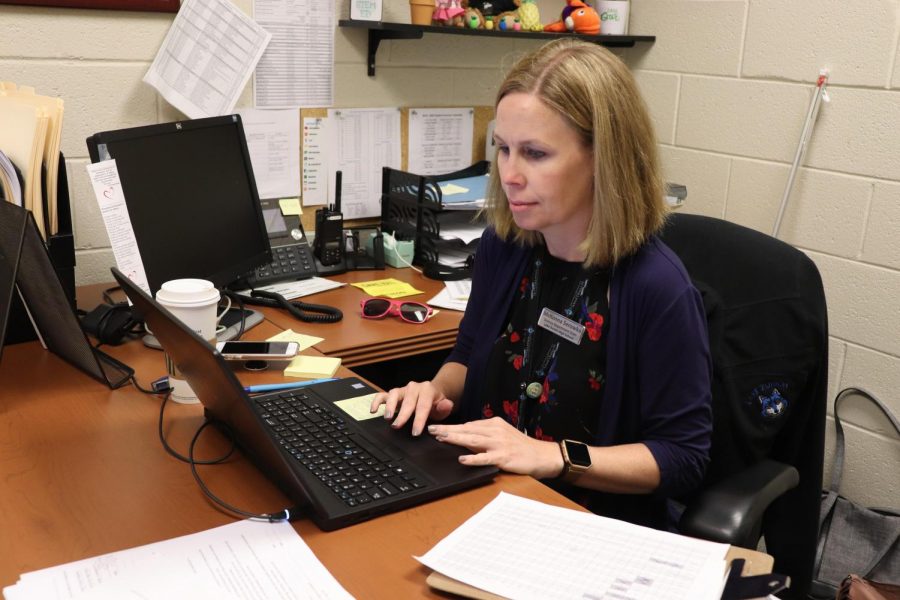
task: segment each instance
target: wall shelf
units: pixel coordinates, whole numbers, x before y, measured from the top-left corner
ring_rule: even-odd
[[[646,35],[599,35],[565,34],[523,31],[477,30],[468,28],[426,25],[415,25],[400,23],[352,20],[339,20],[339,27],[368,29],[368,76],[375,76],[375,58],[381,41],[387,39],[421,39],[425,33],[494,37],[544,39],[554,39],[564,34],[608,47],[632,47],[638,42],[654,42],[657,37]]]

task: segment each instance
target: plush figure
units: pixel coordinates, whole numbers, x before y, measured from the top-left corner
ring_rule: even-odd
[[[435,0],[435,9],[431,18],[435,24],[451,26],[455,24],[462,27],[462,17],[464,10],[461,5],[460,0]]]
[[[601,23],[600,17],[595,9],[580,0],[566,0],[567,6],[563,9],[561,19],[558,21],[544,26],[543,30],[549,32],[572,32],[586,34],[596,35],[600,33]]]
[[[496,30],[504,31],[511,31],[515,30],[515,26],[518,22],[517,12],[513,11],[511,12],[506,12],[499,15],[494,18]]]
[[[517,10],[522,31],[542,31],[543,27],[540,20],[539,9],[533,0],[521,0],[521,4]]]
[[[478,9],[484,17],[493,16],[495,25],[497,25],[498,17],[503,13],[516,11],[521,3],[521,0],[469,0],[469,7]]]
[[[463,17],[464,22],[466,27],[472,29],[481,29],[485,28],[485,20],[480,11],[478,9],[470,7],[466,8]]]

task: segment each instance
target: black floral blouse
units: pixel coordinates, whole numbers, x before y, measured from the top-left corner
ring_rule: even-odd
[[[609,327],[609,306],[608,301],[609,271],[605,269],[585,271],[580,263],[562,261],[545,253],[535,252],[536,256],[543,261],[537,293],[537,307],[529,300],[534,272],[534,257],[521,282],[519,292],[510,310],[508,325],[495,343],[489,358],[483,390],[482,417],[500,416],[518,428],[520,418],[524,419],[528,435],[540,440],[555,441],[570,439],[590,443],[595,433],[600,403],[603,397],[606,365],[606,338]],[[585,330],[579,346],[537,326],[538,307],[547,307],[562,315],[571,306],[569,318],[585,326]],[[528,327],[534,327],[531,374],[522,366]],[[522,386],[532,381],[543,383],[543,391],[538,399],[528,399]],[[560,347],[548,365],[549,349],[557,339]],[[584,292],[576,298],[579,286],[585,280]],[[543,378],[538,373],[541,366],[545,366]]]

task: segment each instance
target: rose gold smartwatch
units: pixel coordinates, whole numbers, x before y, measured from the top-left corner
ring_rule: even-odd
[[[570,440],[561,440],[560,447],[564,464],[563,470],[559,478],[569,483],[573,483],[585,472],[591,467],[591,458],[588,446],[581,442]]]

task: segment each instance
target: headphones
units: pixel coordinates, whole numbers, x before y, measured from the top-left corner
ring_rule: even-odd
[[[141,320],[134,317],[132,309],[127,303],[107,304],[103,303],[81,317],[81,323],[83,330],[97,339],[101,344],[112,345],[119,345],[132,333],[135,327],[141,324]]]

